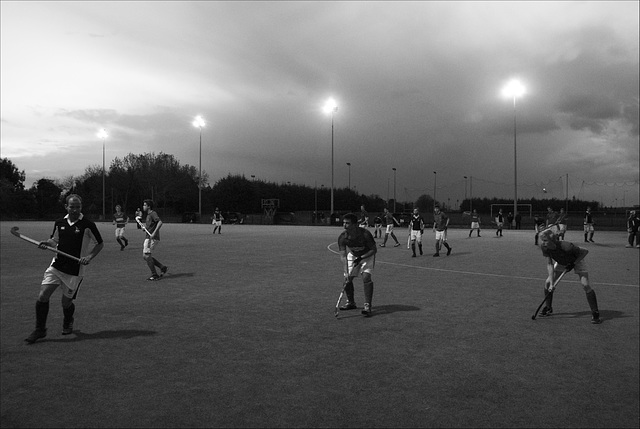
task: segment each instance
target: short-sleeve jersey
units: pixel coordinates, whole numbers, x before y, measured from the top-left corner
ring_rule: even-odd
[[[499,212],[496,217],[498,222],[504,222],[504,218],[503,214]]]
[[[437,214],[434,214],[434,221],[435,227],[437,231],[442,231],[446,228],[447,224],[448,216],[443,212],[441,212]],[[478,220],[474,220],[475,223]]]
[[[221,221],[222,219],[222,215],[220,211],[214,211],[213,217],[215,221]]]
[[[546,217],[546,222],[547,226],[551,225],[557,222],[558,218],[558,216],[557,212],[553,211],[552,211],[548,213]]]
[[[368,212],[365,210],[361,210],[360,219],[359,218],[359,223],[363,223],[367,221],[368,221]]]
[[[376,244],[373,236],[367,229],[359,228],[355,231],[348,231],[346,230],[342,232],[338,239],[338,246],[340,251],[344,251],[348,248],[351,253],[356,257],[361,256],[367,252],[376,249]]]
[[[419,230],[423,230],[424,228],[424,222],[422,216],[418,214],[417,215],[413,214],[411,218],[410,224],[410,228],[417,231]]]
[[[382,224],[382,220],[380,216],[376,216],[374,220],[374,222],[377,226],[377,224]]]
[[[593,218],[592,213],[588,212],[585,213],[584,224],[592,224],[593,222]]]
[[[384,218],[385,225],[394,225],[394,223],[393,214],[390,212],[385,213],[387,214],[383,214],[383,220]]]
[[[546,246],[542,245],[541,246],[542,253],[544,257],[549,257],[560,264],[565,266],[569,264],[574,263],[577,259],[580,253],[580,248],[572,243],[565,241],[556,242],[556,249],[551,250],[546,248]]]
[[[153,210],[149,210],[146,218],[145,225],[147,231],[153,233],[155,230],[160,219],[157,213]],[[158,241],[160,240],[160,232],[158,231],[155,235],[154,239]],[[149,233],[145,237],[150,238]]]
[[[558,224],[566,224],[567,222],[567,214],[565,213],[560,213],[557,220]]]
[[[71,224],[68,219],[68,215],[55,221],[54,228],[51,238],[58,242],[57,249],[76,257],[80,258],[88,254],[89,245],[92,241],[98,244],[103,242],[101,235],[95,223],[86,218],[81,214],[79,219],[75,223]],[[63,255],[57,254],[51,265],[58,270],[69,275],[82,276],[85,266]]]
[[[480,223],[480,218],[478,214],[476,213],[471,215],[471,221],[475,223],[476,222]]]
[[[119,213],[119,215],[116,211],[113,216],[113,219],[116,223],[116,227],[118,228],[122,228],[126,226],[127,218],[126,214],[124,214],[124,212]]]

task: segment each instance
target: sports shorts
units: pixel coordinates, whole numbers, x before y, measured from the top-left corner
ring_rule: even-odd
[[[410,235],[410,239],[413,240],[420,242],[422,241],[422,232],[419,230],[411,230]]]
[[[435,236],[436,240],[440,240],[445,241],[447,240],[446,230],[438,231],[439,230],[435,231]]]
[[[558,232],[561,233],[565,233],[567,230],[567,225],[565,224],[559,224],[558,227]]]
[[[124,236],[125,228],[126,227],[115,228],[115,236],[116,238],[120,238]]]
[[[72,299],[76,291],[83,280],[83,276],[76,276],[64,273],[51,266],[45,271],[42,282],[42,286],[59,285],[62,287],[62,292],[65,297]]]
[[[153,239],[146,238],[144,241],[143,248],[143,254],[151,254],[155,247],[158,241]]]
[[[374,270],[375,262],[375,254],[367,258],[363,258],[360,262],[355,268],[353,265],[353,261],[356,257],[349,251],[347,258],[348,263],[347,265],[348,271],[352,277],[356,277],[364,273],[373,274]]]
[[[590,232],[594,232],[594,228],[593,224],[584,224],[584,231],[585,233]]]
[[[480,225],[479,222],[472,222],[471,225],[471,229],[480,229]]]
[[[577,275],[578,274],[588,273],[588,267],[585,261],[585,258],[582,259],[575,264],[574,271]],[[556,275],[555,277],[557,280],[557,276],[564,271],[565,266],[563,265],[558,264],[560,263],[554,261],[554,270]]]
[[[392,226],[391,224],[386,226],[386,234],[391,234],[389,233],[393,232],[393,224]]]

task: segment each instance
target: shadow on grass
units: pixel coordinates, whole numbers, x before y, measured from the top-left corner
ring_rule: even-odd
[[[610,319],[627,318],[632,316],[627,315],[623,312],[612,310],[600,310],[600,318],[605,322]],[[580,311],[582,312],[566,313],[553,313],[553,317],[562,318],[591,318],[591,311]]]
[[[72,338],[44,340],[40,342],[69,342],[89,340],[110,339],[128,339],[141,336],[148,336],[155,335],[157,331],[139,330],[121,330],[101,331],[94,333],[85,333],[79,330],[74,330]]]
[[[404,311],[418,311],[421,309],[418,307],[406,305],[391,304],[389,305],[374,306],[372,312],[369,317],[372,317]],[[337,319],[345,319],[357,317],[363,317],[360,311],[361,311],[362,307],[359,307],[356,311],[345,314],[345,312],[340,312]]]
[[[170,272],[166,274],[160,279],[169,279],[185,277],[193,277],[194,275],[194,273],[174,273]]]

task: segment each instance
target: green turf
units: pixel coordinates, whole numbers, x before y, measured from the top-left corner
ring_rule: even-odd
[[[639,251],[625,248],[626,232],[597,232],[591,244],[582,243],[581,231],[569,231],[567,238],[589,249],[590,278],[598,294],[603,325],[591,325],[588,302],[573,272],[558,285],[552,318],[530,320],[543,295],[546,262],[533,242],[533,231],[505,231],[502,239],[486,229],[481,238],[467,236],[468,230],[449,230],[453,254],[433,259],[433,234],[427,229],[423,257],[411,258],[406,246],[406,231],[396,231],[402,246],[378,249],[372,317],[364,319],[357,310],[333,315],[342,280],[340,259],[335,253],[339,227],[224,226],[221,235],[212,235],[210,225],[165,224],[156,257],[169,267],[169,275],[157,283],[144,280],[150,275],[141,255],[142,232],[129,225],[130,247],[120,252],[109,223],[99,224],[107,247],[89,266],[77,300],[75,333],[61,336],[62,315],[59,290],[53,294],[46,338],[30,346],[23,341],[34,327],[34,307],[42,275],[53,254],[9,235],[12,225],[31,238],[45,239],[53,222],[1,222],[0,226],[1,310],[1,427],[586,427],[639,427]],[[356,278],[356,302],[362,306],[362,281]]]

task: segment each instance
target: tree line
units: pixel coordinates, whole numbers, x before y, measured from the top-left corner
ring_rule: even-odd
[[[87,167],[82,175],[66,177],[60,180],[41,178],[29,188],[24,187],[25,175],[8,157],[0,159],[0,215],[4,218],[28,218],[49,219],[64,213],[64,200],[69,193],[76,193],[82,196],[84,203],[83,212],[98,220],[104,212],[109,219],[116,205],[121,205],[126,213],[132,214],[148,198],[154,199],[159,212],[165,216],[180,216],[186,213],[198,214],[200,194],[203,218],[207,221],[217,206],[223,211],[246,213],[262,213],[262,199],[279,199],[281,212],[311,211],[330,215],[330,189],[286,183],[267,182],[255,179],[247,179],[244,175],[230,174],[211,185],[206,174],[199,180],[197,167],[182,164],[172,155],[164,153],[146,153],[137,155],[130,153],[123,158],[115,158],[104,174],[101,166],[94,165]],[[401,212],[410,212],[414,207],[427,214],[433,210],[434,202],[432,196],[425,194],[418,197],[416,201],[396,202],[392,199],[388,201],[375,194],[366,196],[348,188],[334,189],[334,206],[338,212],[359,211],[362,204],[371,213],[382,212],[384,208]],[[599,206],[598,202],[577,200],[542,199],[518,200],[518,204],[532,204],[533,212],[545,212],[549,205],[556,210],[568,206],[568,211],[584,211],[587,205],[597,212]],[[472,207],[481,213],[490,213],[492,204],[509,204],[514,201],[496,198],[475,198],[463,200],[458,211],[467,211]],[[452,213],[452,208],[439,201],[440,207]],[[198,190],[199,181],[203,185],[199,194]],[[103,179],[104,183],[104,208],[103,203]]]

